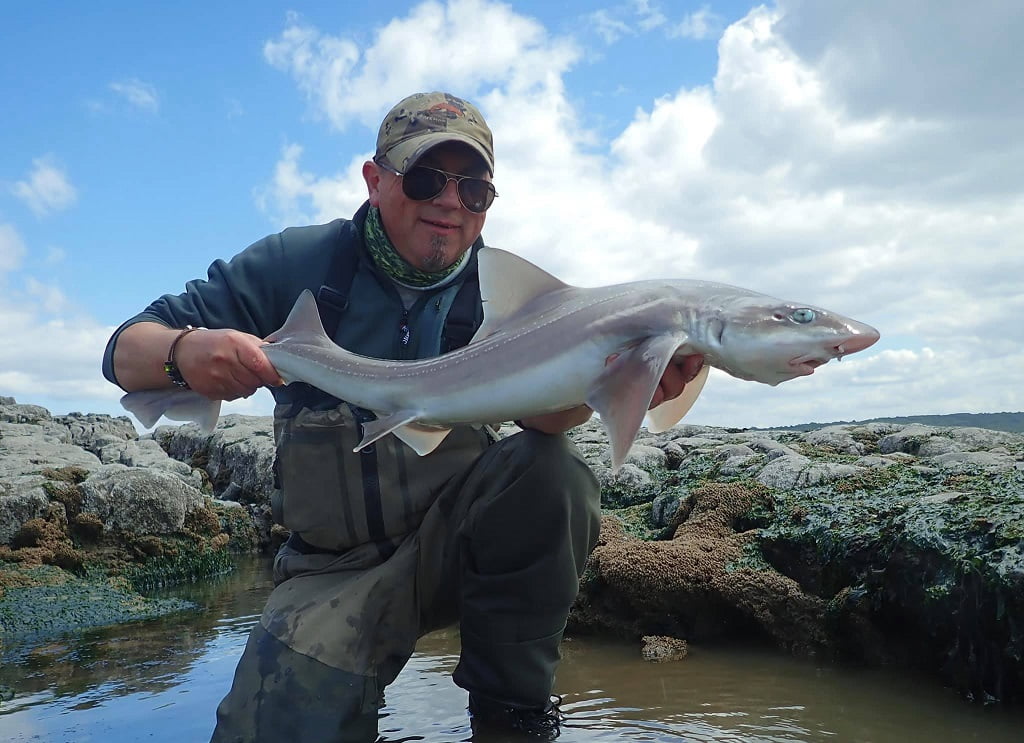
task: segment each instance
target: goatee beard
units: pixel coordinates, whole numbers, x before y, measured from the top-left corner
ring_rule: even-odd
[[[429,252],[423,260],[421,269],[431,273],[438,272],[448,267],[447,254],[448,240],[446,237],[438,235],[432,235],[429,247]]]

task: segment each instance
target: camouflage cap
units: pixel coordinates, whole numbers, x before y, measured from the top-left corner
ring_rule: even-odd
[[[492,175],[494,171],[494,159],[492,134],[479,110],[465,100],[444,92],[416,93],[402,100],[389,111],[379,128],[375,158],[385,158],[389,164],[404,173],[430,148],[445,142],[462,142],[481,155]]]

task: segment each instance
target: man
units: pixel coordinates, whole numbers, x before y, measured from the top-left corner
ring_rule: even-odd
[[[293,533],[274,560],[275,588],[243,654],[230,691],[219,707],[213,741],[374,741],[384,688],[397,676],[424,632],[459,622],[463,652],[453,680],[467,690],[474,731],[509,729],[547,740],[558,736],[560,716],[552,689],[564,624],[599,528],[599,489],[581,455],[562,434],[591,417],[586,406],[516,422],[524,431],[495,443],[486,428],[458,427],[428,456],[418,457],[395,437],[388,436],[357,454],[351,452],[372,414],[303,384],[285,385],[262,351],[262,339],[281,325],[302,289],[314,291],[328,333],[347,350],[380,358],[407,359],[433,356],[466,344],[483,319],[475,263],[487,210],[495,197],[492,134],[477,108],[445,92],[406,97],[388,113],[379,130],[375,156],[362,167],[369,198],[352,219],[286,230],[258,241],[228,262],[212,263],[207,281],[191,281],[182,295],[166,295],[116,330],[105,351],[104,374],[127,391],[185,385],[213,399],[234,400],[269,385],[275,397],[276,476],[275,517]],[[700,368],[699,356],[667,370],[652,405],[677,395]]]

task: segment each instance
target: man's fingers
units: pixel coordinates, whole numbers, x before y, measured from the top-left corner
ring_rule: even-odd
[[[654,408],[666,401],[678,397],[683,391],[686,385],[695,378],[703,366],[704,358],[700,353],[684,357],[680,362],[669,363],[652,398],[650,409]]]
[[[279,386],[285,383],[264,353],[262,349],[263,342],[261,341],[254,346],[240,349],[238,356],[240,364],[257,379],[256,386]]]
[[[696,354],[684,357],[681,363],[682,371],[682,376],[687,384],[697,376],[704,365],[704,356],[700,354]]]

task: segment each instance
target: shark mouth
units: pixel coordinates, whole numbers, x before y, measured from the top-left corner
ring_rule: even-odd
[[[844,355],[857,352],[870,345],[875,341],[855,336],[820,352],[805,355],[793,359],[789,362],[791,366],[799,368],[803,375],[812,375],[815,369],[827,363],[833,358],[841,361]]]

